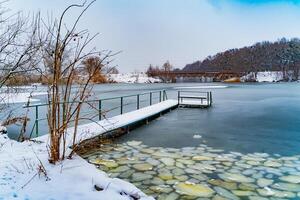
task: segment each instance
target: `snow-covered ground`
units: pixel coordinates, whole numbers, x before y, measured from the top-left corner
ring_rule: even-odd
[[[22,143],[17,142],[10,139],[4,134],[0,134],[0,199],[25,199],[29,200],[42,199],[64,199],[115,200],[149,200],[154,198],[147,196],[133,185],[120,179],[114,178],[109,178],[106,174],[76,155],[70,160],[66,160],[56,165],[49,164],[48,159],[49,135],[42,136],[33,141],[26,141]],[[117,128],[133,121],[150,116],[158,112],[169,108],[177,104],[177,100],[169,100],[109,119],[89,124],[78,126],[78,137],[75,141],[81,141],[95,136],[108,130]],[[67,134],[68,145],[72,139],[72,134]],[[104,190],[97,192],[95,185]],[[68,132],[72,132],[72,128]]]
[[[149,76],[145,73],[121,73],[119,74],[109,74],[108,77],[109,80],[112,81],[119,83],[156,83],[161,82],[161,80],[157,78],[147,77]]]
[[[100,200],[130,200],[134,197],[140,197],[141,200],[154,199],[147,196],[131,184],[116,178],[112,179],[92,165],[88,163],[83,159],[76,155],[70,160],[66,160],[56,165],[49,164],[48,159],[48,136],[41,137],[37,139],[39,142],[28,141],[21,143],[9,139],[4,135],[0,135],[0,199],[33,200],[50,199],[57,200],[70,199],[75,200],[79,199]],[[95,185],[104,190],[97,192]]]
[[[280,72],[275,71],[271,72],[265,71],[267,72],[258,72],[256,76],[256,78],[258,82],[277,82],[283,80],[283,74],[284,73]]]
[[[255,73],[250,73],[245,76],[241,77],[241,80],[244,81],[250,81],[255,80],[257,82],[276,82],[283,81],[284,77],[283,72],[281,71],[265,71],[263,72],[257,72],[255,78]],[[288,72],[286,76],[287,76],[290,81],[292,78],[293,73],[292,72]]]

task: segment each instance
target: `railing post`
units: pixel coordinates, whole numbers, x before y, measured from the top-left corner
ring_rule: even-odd
[[[213,101],[212,100],[212,92],[210,92],[210,106],[211,106]]]
[[[121,108],[120,113],[123,114],[123,97],[121,97]]]
[[[36,137],[38,137],[39,133],[38,132],[39,127],[38,120],[39,115],[38,114],[38,106],[35,106],[35,124],[36,128],[35,126],[36,130],[35,129],[36,133]]]
[[[180,103],[180,91],[178,91],[178,106]]]
[[[152,92],[150,92],[150,105],[152,105]]]
[[[102,113],[101,115],[102,111],[102,103],[100,99],[98,103],[99,117],[99,121],[101,121],[102,115],[101,117]]]
[[[163,100],[164,102],[167,98],[166,92],[167,91],[163,90]]]
[[[207,92],[207,106],[211,105],[210,104],[210,94],[211,93]]]
[[[160,91],[159,94],[159,102],[163,101],[162,100],[162,91]]]
[[[137,94],[137,111],[140,107],[140,96],[141,95]]]

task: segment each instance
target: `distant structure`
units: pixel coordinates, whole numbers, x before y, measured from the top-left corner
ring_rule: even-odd
[[[175,71],[156,71],[149,73],[148,72],[148,76],[154,77],[158,77],[164,81],[165,82],[174,82],[178,83],[183,82],[221,82],[230,79],[234,78],[238,78],[246,74],[242,73],[229,71],[213,72],[190,71],[182,71],[177,70]]]

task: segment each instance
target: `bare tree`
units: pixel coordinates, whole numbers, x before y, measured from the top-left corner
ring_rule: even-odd
[[[84,68],[82,69],[84,70],[79,71],[79,75],[82,74],[88,77],[91,76],[92,76],[91,82],[94,83],[103,83],[107,82],[104,72],[104,68],[105,66],[103,65],[99,56],[93,56],[86,58],[82,63]]]
[[[39,62],[38,51],[40,47],[37,38],[38,37],[37,30],[37,16],[25,16],[21,13],[10,13],[5,7],[5,1],[0,2],[0,84],[1,96],[0,100],[1,104],[0,108],[1,114],[1,125],[8,125],[13,123],[22,121],[25,118],[21,116],[14,116],[13,110],[9,106],[8,101],[11,97],[10,93],[14,93],[18,92],[16,88],[8,87],[16,82],[20,83],[26,80],[24,75],[32,72]]]
[[[27,72],[33,70],[33,67],[36,66],[39,62],[37,55],[38,50],[40,46],[37,42],[37,22],[34,16],[32,22],[27,20],[19,13],[7,16],[7,12],[3,7],[3,1],[0,5],[0,70],[0,88],[2,88],[10,78],[17,74]]]
[[[93,39],[99,34],[90,35],[88,30],[78,30],[78,24],[83,15],[95,1],[88,2],[90,3],[77,4],[73,4],[69,6],[64,10],[59,19],[50,24],[45,25],[44,20],[41,20],[40,40],[43,45],[42,52],[44,63],[48,64],[43,69],[39,69],[48,82],[48,111],[47,116],[50,135],[50,155],[49,162],[54,163],[65,158],[67,145],[71,145],[76,149],[77,139],[77,127],[79,123],[81,110],[84,103],[86,103],[91,94],[93,86],[93,81],[101,68],[107,66],[111,61],[111,57],[115,55],[110,51],[99,51],[94,48],[89,48]],[[66,25],[65,16],[73,9],[81,9],[79,14],[70,26]],[[78,71],[88,64],[94,66],[89,68],[86,76],[78,76]],[[67,130],[71,125],[74,126],[74,131],[70,134]],[[67,144],[67,141],[71,141],[71,144]],[[73,151],[69,156],[72,157]],[[47,66],[48,70],[44,70]]]
[[[170,72],[173,68],[173,67],[170,63],[169,61],[166,61],[163,65],[162,67],[163,71],[168,72]]]

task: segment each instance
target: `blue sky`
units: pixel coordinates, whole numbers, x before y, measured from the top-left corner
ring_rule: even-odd
[[[216,3],[224,2],[226,1],[228,3],[234,3],[248,5],[254,5],[271,4],[281,3],[298,4],[300,1],[298,0],[211,0],[211,2]]]
[[[150,0],[98,0],[84,17],[80,27],[89,29],[91,33],[100,32],[100,36],[93,43],[99,49],[110,49],[114,51],[124,51],[115,58],[115,64],[124,72],[137,70],[142,71],[151,63],[160,65],[168,59],[175,67],[182,67],[186,64],[230,48],[237,48],[252,44],[259,41],[269,40],[273,41],[283,37],[289,38],[300,37],[300,0]],[[82,2],[78,0],[10,0],[8,6],[14,11],[35,12],[40,9],[43,13],[51,13],[57,15],[69,4],[73,2]]]

